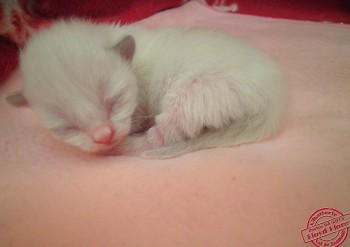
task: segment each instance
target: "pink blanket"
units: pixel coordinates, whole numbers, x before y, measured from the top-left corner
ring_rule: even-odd
[[[88,155],[52,139],[29,108],[14,108],[0,101],[0,246],[94,246],[192,247],[277,246],[292,247],[313,245],[304,243],[300,231],[304,229],[312,212],[323,207],[332,207],[344,213],[350,213],[350,45],[350,26],[266,18],[216,12],[196,2],[189,2],[181,7],[160,13],[143,21],[147,26],[170,25],[209,26],[248,39],[263,50],[284,67],[287,74],[290,94],[290,106],[285,124],[279,135],[265,142],[195,152],[175,159],[165,160],[144,160],[128,157],[104,157]],[[21,75],[17,72],[4,83],[0,84],[0,95],[18,88],[21,82]],[[350,236],[341,246],[350,246]]]

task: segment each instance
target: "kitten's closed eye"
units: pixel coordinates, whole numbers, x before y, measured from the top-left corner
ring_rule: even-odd
[[[112,104],[116,104],[120,102],[122,98],[123,94],[124,93],[119,93],[115,95],[116,96],[111,97],[107,100],[108,102],[108,103]]]
[[[111,90],[109,86],[105,83],[101,83],[101,84],[98,89],[98,94],[99,100],[102,105],[102,106],[106,108],[108,112],[112,111],[113,107],[119,103],[120,102],[123,95],[123,92],[119,90],[116,94],[111,94]]]
[[[104,103],[108,110],[112,110],[114,106],[115,106],[120,103],[120,102],[122,98],[122,94],[120,93],[117,94],[117,95],[110,97],[106,99],[105,99]]]

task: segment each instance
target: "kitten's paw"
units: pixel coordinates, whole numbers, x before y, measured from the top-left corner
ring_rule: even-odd
[[[164,136],[162,135],[160,130],[156,126],[152,126],[147,132],[146,136],[147,140],[147,144],[151,147],[152,147],[152,149],[160,147],[164,144]]]
[[[140,156],[141,153],[149,149],[146,138],[143,134],[142,136],[129,136],[124,139],[119,145],[115,147],[113,151],[115,156],[116,155],[137,156]]]
[[[135,135],[127,136],[120,144],[116,146],[112,149],[109,152],[110,155],[116,155],[137,156],[142,156],[143,153],[151,152],[154,149],[161,147],[162,144],[164,140],[160,133],[158,132],[156,128],[152,127],[153,128],[149,129],[147,133],[143,135]],[[159,158],[158,156],[153,158]]]

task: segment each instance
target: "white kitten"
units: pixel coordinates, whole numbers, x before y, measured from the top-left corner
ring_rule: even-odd
[[[222,33],[207,29],[177,28],[164,28],[148,29],[133,25],[128,26],[96,25],[76,20],[58,22],[32,37],[21,54],[21,68],[25,81],[22,91],[24,97],[40,117],[46,127],[58,138],[88,152],[98,152],[109,150],[109,153],[137,155],[162,158],[173,157],[196,149],[234,145],[261,140],[270,136],[278,129],[285,107],[286,92],[283,82],[283,75],[269,59],[246,42]],[[21,97],[21,93],[7,97],[8,102],[16,103]]]

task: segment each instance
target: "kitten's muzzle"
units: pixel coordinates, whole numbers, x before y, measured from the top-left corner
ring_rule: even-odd
[[[113,125],[107,124],[103,124],[96,127],[91,131],[89,135],[92,141],[92,146],[89,151],[90,153],[99,154],[108,154],[113,150],[114,150],[125,137],[128,133],[121,131],[118,132]]]
[[[114,138],[115,132],[115,131],[111,126],[107,125],[103,126],[100,126],[95,129],[92,134],[92,138],[95,143],[101,144],[105,144],[109,145],[112,144]]]

